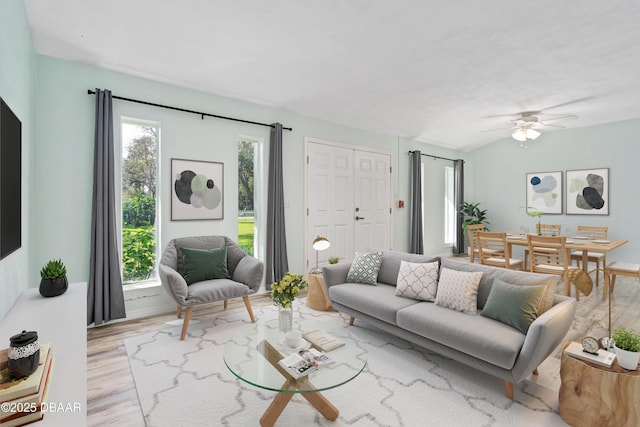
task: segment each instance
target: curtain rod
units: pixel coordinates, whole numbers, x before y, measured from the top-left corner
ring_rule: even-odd
[[[458,161],[462,161],[464,164],[464,160],[460,159],[453,159],[437,156],[429,154],[421,153],[421,156],[431,157],[435,159],[439,159],[451,161],[455,162]],[[413,151],[409,151],[408,154],[412,154],[415,152]]]
[[[273,128],[274,126],[270,124],[263,123],[240,119],[207,113],[176,107],[160,104],[144,101],[128,98],[112,95],[112,98],[156,107],[174,110],[189,113],[200,115],[203,120],[205,116],[228,120],[245,123],[262,126],[265,126]],[[87,93],[92,96],[96,92],[89,89]],[[288,127],[284,127],[281,129],[285,130],[292,131],[292,128]]]

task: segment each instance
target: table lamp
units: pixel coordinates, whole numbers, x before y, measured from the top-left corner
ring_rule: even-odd
[[[313,249],[316,251],[316,266],[310,270],[309,274],[321,274],[322,272],[318,266],[318,252],[328,249],[330,247],[330,243],[327,238],[317,235],[312,244]]]

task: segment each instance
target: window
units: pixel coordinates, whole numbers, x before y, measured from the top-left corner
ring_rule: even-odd
[[[124,284],[157,279],[157,264],[158,258],[156,241],[158,241],[158,209],[156,198],[158,179],[158,152],[160,128],[158,123],[126,118],[121,118],[121,197],[122,221],[121,225],[122,261],[121,269]]]
[[[444,169],[445,176],[444,177],[444,242],[446,247],[450,247],[453,246],[456,236],[455,230],[456,224],[456,214],[454,194],[454,168],[447,165]]]
[[[263,145],[261,139],[252,137],[240,136],[238,140],[238,242],[245,252],[262,260],[261,236],[263,236],[261,211],[265,211],[263,201],[264,181],[262,174],[262,155]]]

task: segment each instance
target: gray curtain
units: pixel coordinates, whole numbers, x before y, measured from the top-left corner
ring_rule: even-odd
[[[93,195],[92,219],[91,230],[90,272],[88,288],[87,324],[99,325],[110,320],[126,317],[118,251],[116,220],[115,212],[114,169],[114,150],[112,104],[111,91],[96,89],[96,108]]]
[[[411,207],[410,230],[410,253],[423,254],[423,224],[422,201],[422,187],[421,164],[421,152],[416,150],[411,153]]]
[[[464,232],[462,225],[464,219],[463,216],[462,209],[464,198],[464,161],[460,159],[454,160],[454,198],[456,209],[456,234],[453,246],[453,254],[462,254],[465,252],[464,243]]]
[[[272,125],[270,140],[269,160],[268,198],[267,215],[267,234],[266,263],[265,267],[266,275],[266,290],[271,289],[271,283],[279,280],[285,275],[288,270],[288,263],[286,241],[284,206],[283,178],[282,155],[282,126],[279,122]]]

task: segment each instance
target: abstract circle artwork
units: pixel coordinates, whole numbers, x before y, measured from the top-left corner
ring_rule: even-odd
[[[172,220],[217,219],[223,219],[223,163],[190,160],[172,159],[173,188],[172,195]]]

